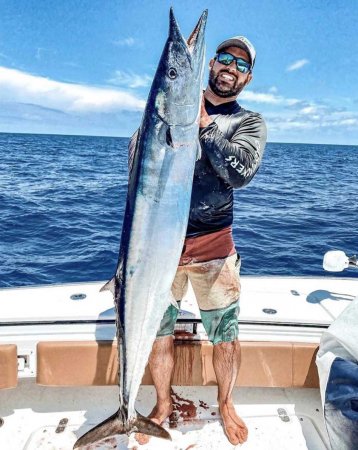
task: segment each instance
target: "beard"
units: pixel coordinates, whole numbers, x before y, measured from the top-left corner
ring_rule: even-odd
[[[236,81],[231,85],[224,83],[218,78],[221,73],[229,73],[228,71],[222,70],[216,73],[212,68],[209,73],[209,85],[212,91],[217,95],[224,98],[236,96],[241,92],[245,85],[245,81],[240,83],[236,76]]]

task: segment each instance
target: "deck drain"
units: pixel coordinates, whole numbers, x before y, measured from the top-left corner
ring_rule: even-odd
[[[82,300],[86,298],[86,294],[81,293],[77,293],[75,294],[74,294],[70,296],[71,300],[77,301]]]
[[[290,422],[290,419],[288,415],[287,416],[287,411],[283,408],[278,408],[277,410],[279,418],[284,422]]]
[[[55,431],[57,433],[62,433],[65,429],[68,423],[68,419],[66,418],[64,418],[60,420],[58,425]]]
[[[0,418],[0,426],[1,428],[4,424],[4,419],[2,418]]]
[[[262,311],[267,314],[276,314],[277,312],[277,310],[268,308],[264,308]]]

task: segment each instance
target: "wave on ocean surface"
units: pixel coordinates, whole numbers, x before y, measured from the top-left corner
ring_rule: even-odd
[[[121,228],[127,189],[127,152],[128,138],[12,134],[2,133],[0,137],[0,287],[7,287],[72,282],[104,280],[112,276],[117,261]],[[339,249],[351,254],[358,251],[357,200],[358,146],[342,146],[268,143],[261,168],[251,183],[243,189],[235,191],[234,234],[235,243],[243,259],[242,275],[293,275],[298,276],[327,275],[322,268],[323,253],[332,249]],[[358,277],[357,271],[349,270],[335,276]]]

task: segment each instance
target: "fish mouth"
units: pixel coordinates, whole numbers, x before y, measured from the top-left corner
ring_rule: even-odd
[[[208,10],[204,10],[197,24],[187,40],[187,45],[190,53],[193,54],[199,43],[202,44],[205,30],[206,22],[207,22]]]
[[[175,99],[172,104],[176,111],[175,117],[167,116],[162,106],[156,108],[158,116],[162,122],[169,126],[191,127],[197,120],[200,94],[196,97],[196,90],[193,95],[191,94],[196,84],[201,90],[201,83],[204,66],[205,38],[205,29],[208,15],[208,11],[204,10],[192,32],[187,40],[183,37],[173,12],[173,8],[171,7],[169,16],[169,34],[167,42],[167,52],[173,52],[172,59],[179,61],[187,59],[188,64],[188,68],[183,63],[183,67],[188,69],[188,77],[184,80],[179,82],[176,91]],[[183,85],[187,88],[187,92],[179,92]],[[193,110],[193,113],[188,114],[188,110]],[[192,81],[191,85],[189,82],[189,76]],[[155,101],[159,98],[156,94]],[[178,53],[179,57],[175,54]]]
[[[203,49],[205,29],[208,15],[208,10],[204,10],[191,34],[186,42],[183,37],[180,30],[177,22],[174,15],[173,9],[171,6],[170,11],[170,21],[169,38],[174,41],[181,41],[184,45],[187,51],[190,60],[195,54],[201,54]]]

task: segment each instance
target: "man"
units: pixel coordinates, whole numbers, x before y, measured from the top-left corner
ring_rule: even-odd
[[[204,93],[201,111],[199,136],[203,156],[196,163],[187,236],[177,273],[172,288],[175,299],[180,302],[186,292],[188,279],[191,281],[200,309],[202,321],[209,338],[214,343],[213,362],[218,384],[218,403],[226,435],[233,445],[246,441],[248,432],[246,425],[236,413],[232,398],[232,391],[240,366],[240,344],[238,340],[238,321],[240,285],[238,272],[239,260],[236,254],[232,234],[233,210],[233,189],[245,186],[252,179],[259,167],[266,141],[266,129],[264,121],[259,114],[244,110],[236,101],[237,96],[251,80],[256,54],[253,46],[248,39],[242,36],[236,36],[221,43],[217,49],[217,54],[209,63],[210,72],[208,85]],[[174,306],[170,306],[164,316],[148,362],[157,394],[157,402],[149,417],[160,424],[174,411],[170,394],[174,362],[173,333],[178,311]],[[141,435],[140,439],[143,444],[147,440]]]

